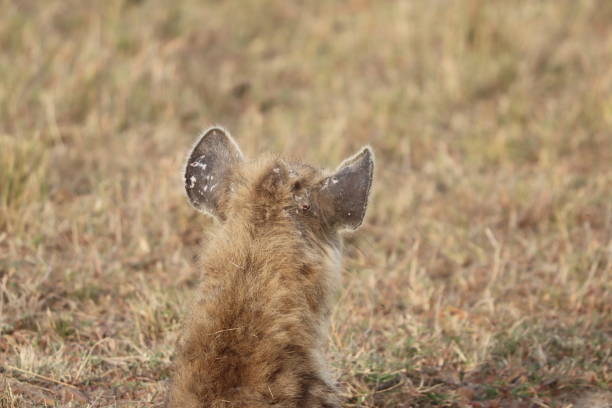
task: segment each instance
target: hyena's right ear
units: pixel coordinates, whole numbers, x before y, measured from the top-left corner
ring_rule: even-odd
[[[230,181],[234,167],[243,160],[243,156],[238,146],[230,134],[220,127],[212,127],[205,131],[203,135],[198,140],[188,158],[185,170],[185,187],[190,203],[197,209],[225,221],[224,205],[230,190]]]
[[[323,216],[329,224],[339,229],[356,230],[361,224],[366,212],[369,195],[373,177],[374,156],[370,147],[366,146],[358,153],[342,162],[334,174],[324,179],[318,193],[319,205]]]

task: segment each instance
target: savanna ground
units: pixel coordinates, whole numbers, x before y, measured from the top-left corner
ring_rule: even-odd
[[[543,0],[539,1],[321,1],[317,2],[156,0],[68,1],[0,0],[0,407],[51,406],[162,406],[177,332],[199,277],[196,258],[209,221],[186,204],[181,177],[182,163],[196,135],[209,124],[222,123],[230,129],[248,155],[271,150],[330,167],[368,142],[377,154],[375,189],[365,226],[346,240],[345,285],[333,318],[330,354],[348,407],[601,407],[612,402],[612,1]]]

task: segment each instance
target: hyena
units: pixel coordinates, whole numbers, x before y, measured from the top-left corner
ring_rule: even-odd
[[[323,171],[306,164],[287,161],[268,155],[255,160],[246,160],[233,138],[221,127],[213,127],[202,135],[189,155],[185,170],[185,186],[188,198],[193,206],[217,219],[201,259],[204,275],[197,299],[189,314],[178,344],[168,403],[169,407],[246,408],[273,407],[340,408],[340,400],[323,357],[323,353],[333,297],[339,286],[340,270],[341,230],[354,230],[361,224],[365,214],[373,175],[373,154],[369,146],[342,162],[334,172]]]

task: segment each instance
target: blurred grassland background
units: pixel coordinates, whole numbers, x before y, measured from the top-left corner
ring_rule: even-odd
[[[185,155],[199,131],[216,122],[229,128],[249,157],[268,150],[330,167],[368,142],[378,155],[374,193],[363,228],[346,239],[345,285],[333,318],[330,354],[348,407],[602,407],[611,401],[612,361],[612,1],[565,0],[255,1],[138,0],[82,1],[0,0],[0,407],[53,406],[162,406],[179,323],[199,279],[195,259],[210,221],[190,208],[183,195],[181,172]]]

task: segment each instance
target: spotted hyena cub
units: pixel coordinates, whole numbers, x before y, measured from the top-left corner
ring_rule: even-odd
[[[185,171],[185,185],[188,198],[195,208],[215,217],[218,221],[202,256],[204,279],[179,341],[169,400],[169,407],[245,408],[272,407],[340,407],[340,401],[323,357],[323,352],[333,296],[339,286],[341,238],[339,231],[354,230],[363,222],[373,175],[373,154],[368,146],[343,162],[334,172],[322,171],[309,165],[267,156],[253,160],[246,159],[231,136],[223,128],[214,127],[205,132],[198,141],[189,156]]]

